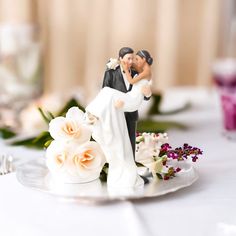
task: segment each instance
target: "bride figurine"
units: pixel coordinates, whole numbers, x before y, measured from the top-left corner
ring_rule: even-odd
[[[120,62],[130,84],[134,84],[132,90],[126,93],[121,92],[115,89],[108,87],[104,87],[86,108],[86,119],[92,126],[92,137],[101,147],[109,164],[109,168],[107,182],[107,186],[116,188],[133,187],[143,186],[143,179],[137,174],[137,167],[134,160],[132,148],[129,136],[126,122],[124,112],[130,112],[138,110],[144,98],[144,88],[151,87],[151,67],[153,60],[148,51],[144,50],[141,50],[136,53],[134,66],[138,74],[136,77],[132,78],[128,68],[125,63]]]

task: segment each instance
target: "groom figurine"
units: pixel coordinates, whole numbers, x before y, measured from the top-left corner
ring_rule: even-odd
[[[105,71],[102,88],[103,87],[110,87],[112,88],[120,91],[126,93],[131,90],[132,90],[132,86],[128,81],[121,65],[118,65],[116,68],[112,69],[108,69]],[[138,118],[138,111],[133,111],[135,112],[125,112],[125,117],[129,134],[130,139],[133,151],[134,159],[135,157],[135,153],[136,133],[136,129]],[[132,48],[126,47],[124,47],[119,50],[119,60],[124,62],[127,66],[130,71],[132,77],[133,77],[138,73],[133,70],[132,71],[131,67],[133,63],[133,54],[134,52]],[[148,96],[150,93],[150,89],[146,88],[143,88],[142,92],[143,92],[144,96]],[[150,97],[146,97],[143,99],[147,100],[151,98]],[[117,107],[119,107],[119,104],[117,104]]]

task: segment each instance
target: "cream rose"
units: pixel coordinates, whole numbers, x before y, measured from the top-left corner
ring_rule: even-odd
[[[50,171],[55,172],[53,171],[66,172],[66,163],[69,157],[71,146],[67,145],[63,142],[59,141],[52,141],[46,151],[46,164]]]
[[[83,143],[89,141],[91,137],[91,131],[88,127],[84,122],[84,112],[77,107],[71,107],[66,114],[66,117],[57,117],[50,122],[49,125],[49,130],[50,134],[55,140],[72,141],[79,143]]]
[[[97,179],[99,176],[103,166],[105,163],[105,157],[99,145],[95,142],[90,142],[90,141],[78,146],[73,142],[63,142],[54,140],[47,149],[46,154],[46,164],[55,180],[60,182],[67,183],[82,183],[91,181]]]
[[[72,151],[71,156],[69,160],[69,172],[73,175],[77,175],[81,177],[82,178],[87,178],[95,174],[100,174],[102,168],[105,163],[105,157],[98,143],[91,141],[89,141],[76,148]]]

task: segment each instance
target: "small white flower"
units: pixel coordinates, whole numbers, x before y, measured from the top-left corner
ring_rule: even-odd
[[[160,146],[165,143],[167,143],[168,139],[168,137],[167,133],[158,133],[158,136],[156,136],[156,140],[158,141],[159,146]]]
[[[51,136],[56,140],[73,141],[79,143],[83,143],[89,141],[91,137],[91,131],[84,121],[84,112],[77,107],[71,107],[66,114],[66,117],[57,117],[50,122],[49,125],[49,131]]]
[[[153,173],[154,176],[156,173],[161,173],[163,167],[162,158],[161,158],[157,160],[146,164],[145,166],[149,169],[149,171]]]
[[[163,133],[159,133],[157,136],[155,133],[142,133],[142,135],[137,137],[139,141],[141,142],[137,144],[137,149],[135,157],[137,162],[141,163],[142,164],[148,168],[152,173],[160,173],[163,167],[162,160],[163,159],[159,157],[161,146],[162,144],[166,143],[168,138],[166,133],[162,134]]]
[[[152,135],[148,133],[143,133],[144,141],[145,144],[148,145],[152,145],[154,140],[153,139]]]
[[[107,68],[107,69],[111,69],[115,70],[119,65],[119,63],[118,59],[114,58],[110,58],[108,63],[106,64]]]
[[[136,142],[139,142],[143,140],[143,136],[137,136],[136,138]]]

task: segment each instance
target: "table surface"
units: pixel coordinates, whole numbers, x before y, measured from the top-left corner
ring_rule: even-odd
[[[195,165],[200,177],[193,185],[175,192],[156,198],[131,201],[121,201],[98,205],[84,204],[80,202],[68,201],[24,187],[18,182],[14,172],[0,177],[0,235],[9,236],[20,235],[25,236],[50,235],[114,235],[159,235],[164,236],[174,235],[199,236],[203,235],[222,236],[236,235],[236,142],[227,140],[222,134],[222,124],[218,100],[214,91],[206,90],[195,90],[187,89],[184,93],[179,90],[175,93],[179,100],[189,99],[193,106],[187,111],[174,115],[162,117],[155,117],[155,119],[173,120],[186,124],[189,128],[185,130],[169,130],[169,139],[172,146],[179,146],[186,142],[204,150],[204,156]],[[20,147],[9,147],[0,139],[0,147],[1,153],[11,153],[20,163],[44,156],[44,152]]]

